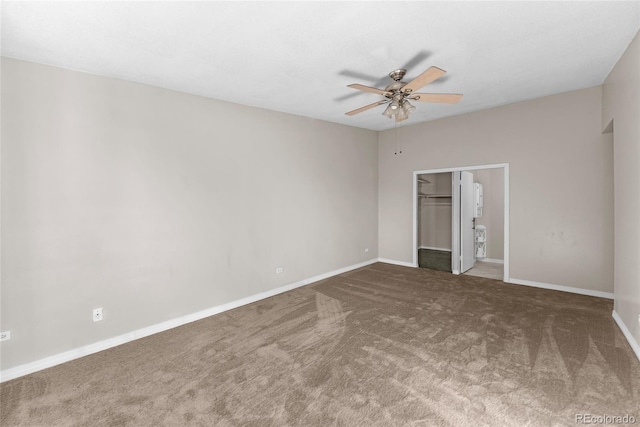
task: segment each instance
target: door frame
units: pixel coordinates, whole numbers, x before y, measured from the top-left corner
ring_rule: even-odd
[[[452,173],[452,238],[456,235],[456,229],[458,233],[458,237],[455,242],[452,240],[452,271],[455,274],[463,274],[474,266],[476,261],[475,232],[475,216],[473,212],[473,207],[470,206],[473,227],[472,228],[471,236],[467,236],[465,230],[469,225],[463,226],[463,220],[466,221],[468,217],[463,205],[465,204],[464,200],[472,206],[474,202],[474,194],[473,183],[474,177],[472,172],[466,171],[458,171]],[[472,243],[471,254],[472,262],[470,268],[465,267],[469,260],[465,256],[465,247],[468,243]],[[463,173],[469,174],[466,179],[471,179],[471,188],[465,190],[465,193],[471,191],[463,196],[464,185],[463,187]],[[456,272],[454,265],[460,265],[460,270]],[[453,212],[455,204],[459,207],[456,211],[457,215]],[[458,260],[455,264],[453,260]],[[453,249],[457,249],[457,252]]]
[[[444,173],[452,173],[452,187],[454,187],[453,172],[462,171],[468,171],[488,169],[503,169],[504,179],[504,244],[504,267],[503,282],[509,282],[509,243],[510,239],[509,234],[509,163],[501,163],[499,164],[494,164],[454,167],[452,168],[433,169],[413,171],[413,247],[412,251],[413,255],[413,267],[418,267],[418,191],[419,187],[418,182],[418,176],[423,174]],[[456,255],[459,260],[459,251],[454,252],[455,245],[453,243],[460,238],[459,233],[459,225],[455,226],[456,205],[459,210],[459,203],[453,203],[453,199],[456,193],[454,188],[452,188],[452,260]],[[453,274],[460,274],[459,267],[455,270],[452,265],[452,270]],[[459,195],[459,187],[457,193]]]

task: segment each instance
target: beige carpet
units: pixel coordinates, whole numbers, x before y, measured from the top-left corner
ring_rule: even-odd
[[[632,414],[640,424],[640,364],[611,317],[612,303],[603,299],[506,284],[493,280],[379,263],[222,314],[2,384],[0,388],[1,426],[179,426],[184,425],[241,426],[526,426],[575,425],[576,414],[611,415]]]

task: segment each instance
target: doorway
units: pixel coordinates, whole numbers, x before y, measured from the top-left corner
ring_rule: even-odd
[[[451,168],[414,171],[414,193],[413,230],[414,266],[430,268],[429,261],[425,262],[425,251],[441,251],[430,256],[433,261],[438,254],[442,259],[451,258],[449,272],[498,279],[509,281],[509,165],[505,163]],[[478,188],[485,201],[484,208],[478,211],[478,199]]]
[[[418,196],[417,204],[418,214],[418,266],[422,268],[428,268],[441,271],[452,272],[452,236],[451,232],[452,216],[452,172],[423,174],[417,175]]]

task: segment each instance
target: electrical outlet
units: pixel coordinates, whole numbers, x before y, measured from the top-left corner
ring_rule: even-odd
[[[98,308],[93,310],[93,316],[92,314],[93,322],[103,321],[103,315],[102,308]]]
[[[275,272],[276,274],[280,274],[283,273],[284,269],[281,267],[277,267],[279,268],[276,268]]]
[[[370,252],[369,251],[369,248],[365,248],[364,251],[366,253]]]
[[[0,341],[2,341],[9,340],[11,337],[11,332],[9,331],[3,331],[5,332],[0,332]]]

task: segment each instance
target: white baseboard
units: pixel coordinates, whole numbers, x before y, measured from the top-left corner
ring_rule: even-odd
[[[4,382],[89,355],[123,344],[180,326],[245,305],[276,295],[340,274],[378,262],[377,258],[305,279],[274,289],[187,315],[133,331],[95,343],[84,346],[12,368],[0,372],[0,382]]]
[[[504,260],[502,259],[483,258],[476,258],[476,261],[483,262],[495,263],[500,264],[504,264]]]
[[[383,258],[378,258],[378,261],[384,263],[402,266],[409,267],[417,267],[417,265],[415,265],[411,262],[407,262],[399,261]]]
[[[640,345],[636,341],[631,333],[625,324],[615,310],[612,311],[612,316],[617,324],[620,328],[630,345],[639,361],[640,361]]]
[[[553,290],[585,295],[599,297],[609,299],[613,299],[614,297],[613,293],[585,289],[560,285],[518,279],[510,278],[507,283],[509,283]]]
[[[453,250],[449,248],[427,247],[428,246],[420,246],[419,249],[427,249],[432,250],[445,251],[450,252]]]

